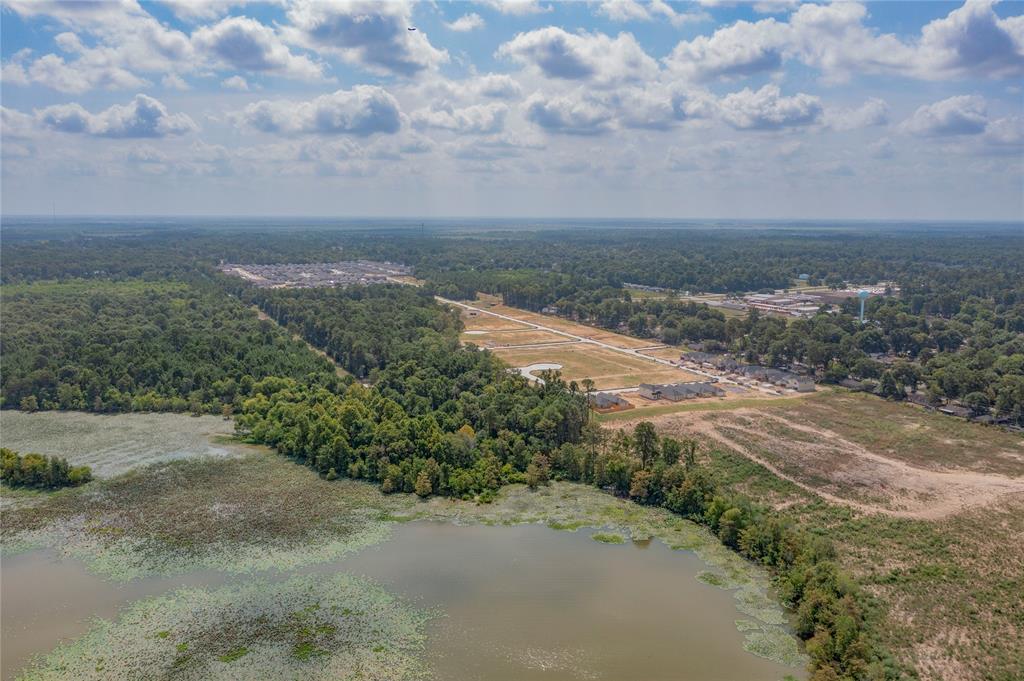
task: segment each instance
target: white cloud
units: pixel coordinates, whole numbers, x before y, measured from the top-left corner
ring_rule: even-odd
[[[657,64],[640,46],[630,33],[620,33],[615,39],[600,33],[569,33],[560,28],[554,26],[519,34],[512,40],[501,45],[496,54],[522,64],[534,66],[547,78],[573,80],[585,80],[599,87],[610,87],[627,82],[646,80],[656,78],[658,74]]]
[[[651,0],[645,3],[638,0],[602,0],[598,8],[598,13],[603,15],[614,21],[626,22],[637,21],[642,22],[666,20],[671,24],[677,27],[689,22],[701,21],[711,18],[703,13],[679,13],[663,0]]]
[[[475,30],[485,28],[485,21],[477,13],[468,13],[451,22],[445,22],[445,27],[456,32],[470,32]]]
[[[36,111],[36,119],[45,127],[60,132],[112,138],[160,138],[180,135],[195,131],[199,128],[190,117],[183,113],[170,114],[160,101],[148,96],[139,94],[128,105],[115,105],[96,114],[91,113],[76,103],[50,106]]]
[[[933,21],[922,29],[917,67],[922,76],[931,78],[985,76],[1004,78],[1019,78],[1024,76],[1024,17],[1018,16],[1000,19],[993,10],[994,0],[974,0],[951,12],[947,17]]]
[[[221,81],[221,85],[226,89],[241,91],[249,91],[249,84],[242,76],[234,75]]]
[[[793,59],[817,69],[830,81],[844,81],[854,74],[887,73],[928,80],[979,77],[1009,78],[1024,75],[1024,17],[1000,19],[993,10],[991,0],[969,1],[945,17],[925,25],[919,38],[907,42],[892,34],[883,34],[865,24],[868,14],[867,6],[857,2],[800,5],[785,22],[770,18],[754,22],[740,21],[717,30],[710,36],[699,36],[689,41],[681,41],[665,61],[666,66],[682,76],[694,79],[741,77],[779,70],[786,60]]]
[[[422,30],[411,31],[411,4],[405,0],[395,0],[388,2],[374,2],[367,0],[296,0],[286,13],[291,24],[281,31],[289,41],[309,49],[336,54],[349,63],[360,65],[376,73],[388,75],[413,76],[425,71],[435,69],[449,59],[447,51],[437,49],[431,44]]]
[[[864,104],[854,109],[832,109],[826,110],[824,117],[825,124],[835,130],[845,131],[887,124],[889,119],[889,106],[884,100],[877,98],[869,98]]]
[[[669,150],[666,163],[668,169],[678,172],[687,172],[708,171],[715,172],[730,169],[734,163],[737,156],[738,146],[734,141],[720,141],[707,144],[684,147],[674,147]]]
[[[161,0],[162,4],[167,5],[177,17],[183,20],[192,22],[215,19],[223,16],[234,7],[239,7],[251,4],[251,0]],[[275,0],[259,0],[260,2],[269,4]]]
[[[818,97],[802,93],[789,97],[782,96],[779,87],[773,84],[769,84],[756,91],[746,88],[740,91],[724,96],[719,102],[720,115],[725,122],[735,128],[747,130],[773,130],[811,125],[818,122],[822,115],[822,106]]]
[[[681,41],[663,62],[670,71],[687,79],[700,80],[741,77],[779,69],[782,64],[786,39],[787,27],[770,18],[754,23],[739,21],[729,27],[717,30],[712,36],[699,36],[690,41]]]
[[[509,15],[522,16],[549,12],[553,9],[548,5],[543,5],[537,0],[475,0],[480,4],[486,6],[503,14]]]
[[[213,62],[227,68],[258,72],[271,72],[303,79],[316,79],[322,76],[322,68],[307,57],[293,54],[272,29],[251,18],[239,16],[226,18],[214,25],[200,28],[192,36],[193,43],[197,50],[209,56]]]
[[[548,99],[539,94],[535,94],[525,102],[526,119],[549,132],[573,135],[589,136],[603,134],[612,130],[613,113],[601,104],[579,96],[562,96]]]
[[[264,100],[249,105],[231,116],[236,122],[266,133],[370,136],[377,133],[388,134],[397,132],[401,126],[401,115],[398,103],[392,95],[380,87],[361,85],[348,90],[341,90],[306,101]]]
[[[518,98],[522,93],[522,89],[518,82],[510,76],[503,74],[487,74],[487,75],[479,77],[472,81],[472,86],[479,95],[486,97],[498,99],[511,99]]]
[[[412,113],[413,124],[418,128],[436,128],[464,134],[493,134],[503,130],[508,108],[505,104],[490,103],[460,108],[440,105]]]
[[[973,95],[952,97],[935,103],[919,107],[912,116],[901,124],[900,129],[904,132],[923,137],[937,137],[982,134],[988,126],[987,105],[983,97]]]
[[[176,74],[167,74],[161,80],[161,86],[167,89],[171,89],[181,91],[186,91],[190,89],[190,87],[186,81],[180,76]]]

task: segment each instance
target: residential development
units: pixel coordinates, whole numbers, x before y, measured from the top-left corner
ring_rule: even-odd
[[[395,278],[411,275],[412,269],[404,265],[388,262],[378,262],[363,260],[354,260],[326,263],[284,264],[237,264],[221,263],[218,269],[227,274],[245,279],[254,286],[268,288],[314,288],[391,283],[405,283]]]

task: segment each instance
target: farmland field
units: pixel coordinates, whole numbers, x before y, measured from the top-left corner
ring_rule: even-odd
[[[598,389],[633,387],[645,382],[660,383],[700,380],[701,377],[677,368],[648,361],[589,344],[580,343],[538,348],[495,348],[495,353],[512,366],[520,367],[541,363],[553,363],[562,365],[562,376],[567,380],[580,380],[591,377]]]

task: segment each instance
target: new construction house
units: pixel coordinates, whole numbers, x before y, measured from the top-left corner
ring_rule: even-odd
[[[710,383],[694,382],[686,382],[674,384],[640,384],[638,391],[641,396],[647,399],[654,400],[665,399],[671,401],[677,401],[700,397],[706,397],[725,396],[725,391]]]

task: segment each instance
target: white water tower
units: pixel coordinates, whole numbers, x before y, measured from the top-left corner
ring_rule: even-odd
[[[864,323],[865,301],[870,295],[867,290],[861,290],[857,293],[860,303],[860,310],[859,315],[860,323],[863,324]]]

